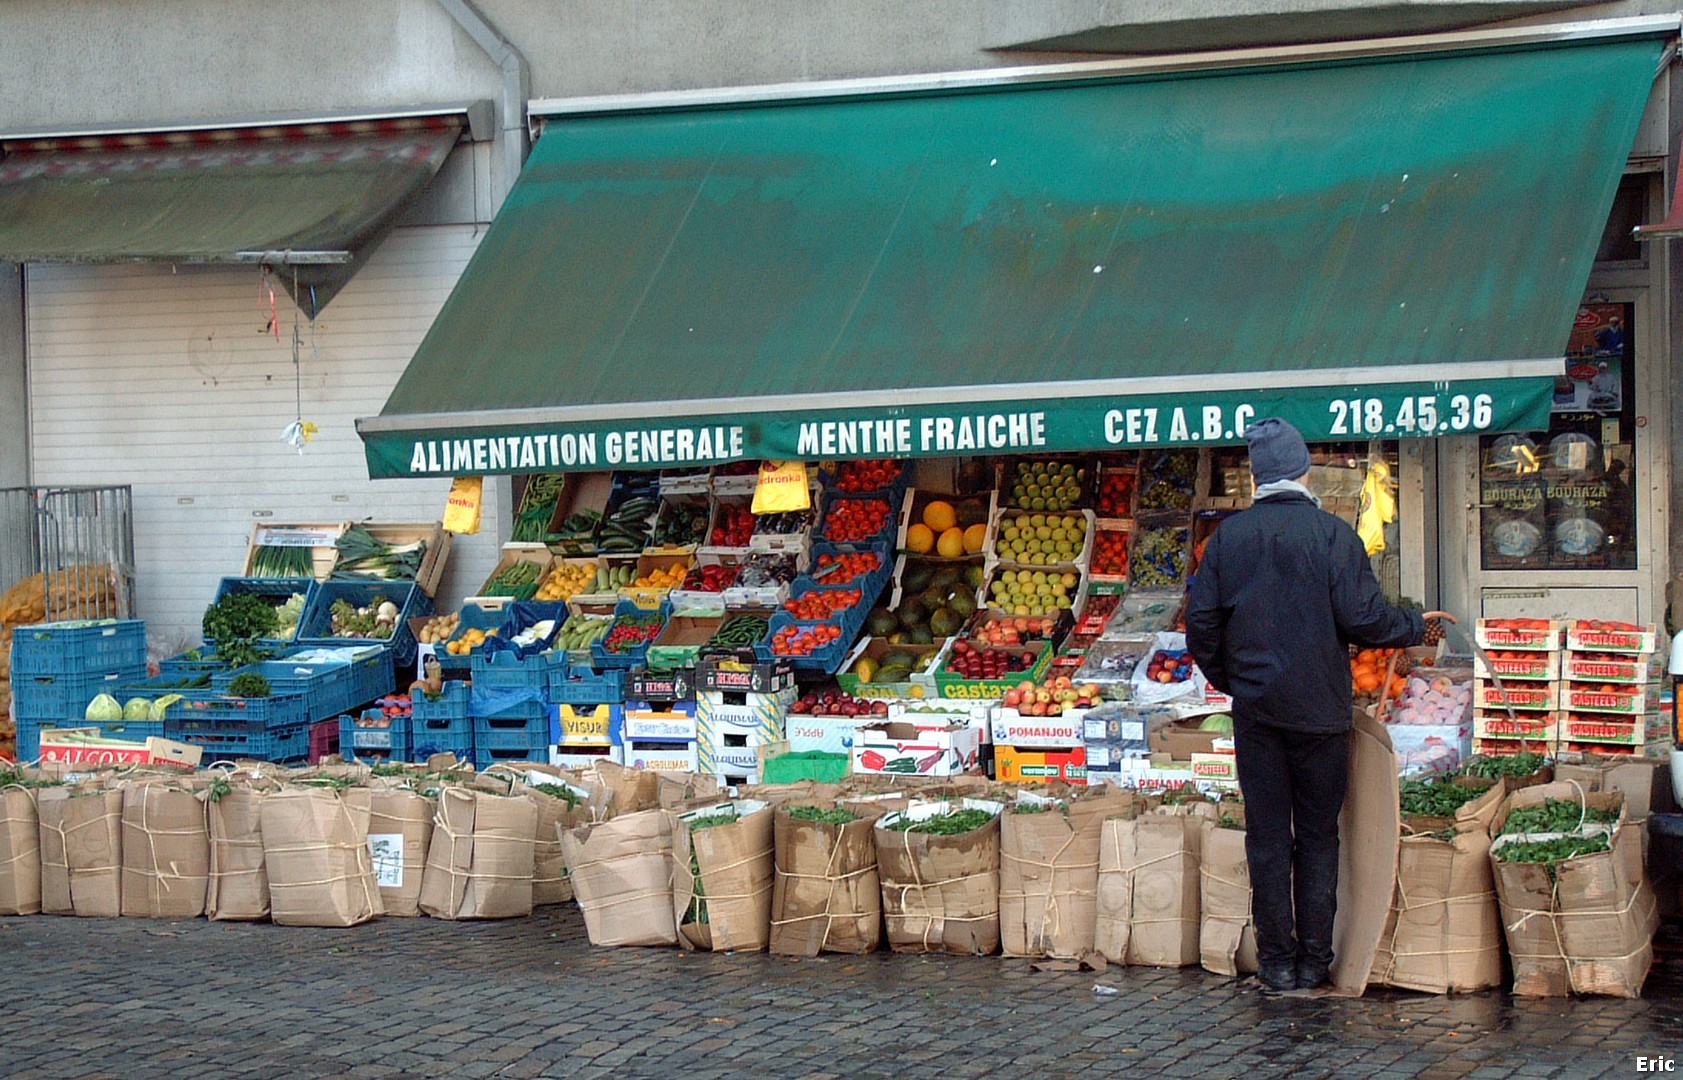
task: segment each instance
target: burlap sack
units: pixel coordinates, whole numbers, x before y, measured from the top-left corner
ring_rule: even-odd
[[[268,880],[272,921],[280,925],[331,927],[354,926],[377,916],[384,911],[368,846],[370,791],[362,787],[341,791],[320,787],[288,787],[259,799],[259,818]]]
[[[1217,974],[1232,976],[1258,971],[1258,964],[1252,910],[1252,900],[1243,829],[1221,827],[1216,820],[1203,819],[1200,824],[1201,832],[1199,860],[1200,910],[1199,950],[1202,967]]]
[[[533,881],[538,812],[535,804],[523,795],[504,795],[453,785],[440,790],[420,898],[420,909],[433,917],[449,919],[507,918],[531,915],[533,903]]]
[[[1496,889],[1514,977],[1514,995],[1562,997],[1570,993],[1638,997],[1652,963],[1652,936],[1658,924],[1656,898],[1644,875],[1643,828],[1622,819],[1613,826],[1586,825],[1581,831],[1610,830],[1610,851],[1580,855],[1549,868],[1538,864],[1505,862],[1500,855],[1503,846],[1526,838],[1499,834],[1511,809],[1542,802],[1545,798],[1574,799],[1593,807],[1624,810],[1624,793],[1617,791],[1585,794],[1578,783],[1558,782],[1517,791],[1508,798],[1494,826],[1498,833],[1491,846]]]
[[[194,918],[204,914],[208,892],[210,848],[205,804],[199,795],[178,784],[159,782],[130,782],[122,786],[122,914],[127,917]]]
[[[563,854],[592,945],[674,945],[678,940],[673,900],[672,817],[659,809],[620,815],[606,821],[573,828],[562,833]]]
[[[688,949],[720,951],[759,951],[768,947],[773,883],[773,811],[768,804],[757,800],[737,800],[673,815],[673,900],[680,945]],[[698,821],[735,817],[731,823],[696,829]]]
[[[796,819],[789,814],[790,805],[777,806],[774,818],[774,880],[769,951],[782,955],[811,957],[823,952],[861,954],[874,951],[882,940],[882,908],[873,828],[880,809],[869,807],[852,808],[859,817],[842,825]],[[825,806],[827,799],[801,804]]]
[[[235,774],[225,778],[226,785],[214,785],[205,798],[209,839],[209,878],[205,913],[211,920],[257,920],[269,917],[269,881],[264,862],[260,814],[260,800],[280,787],[274,779],[246,774]]]
[[[1028,805],[1047,805],[1039,812],[1022,812],[1015,806],[1001,816],[1000,914],[1003,955],[1075,959],[1093,952],[1095,938],[1099,852],[1103,823],[1107,818],[1136,816],[1141,804],[1136,794],[1112,785],[1102,785],[1083,795],[1072,794],[1048,805],[1031,797]]]
[[[123,796],[121,790],[94,786],[43,788],[37,792],[40,838],[42,911],[49,914],[70,914],[89,917],[118,917],[121,913],[121,821]]]
[[[403,917],[418,916],[424,871],[426,865],[436,801],[404,785],[370,789],[368,841],[375,877],[386,915]]]
[[[888,829],[896,814],[879,819],[874,832],[888,943],[895,952],[946,952],[967,955],[988,955],[998,950],[1000,941],[999,903],[1000,827],[998,815],[1004,806],[993,801],[965,799],[961,806],[989,809],[995,816],[983,827],[955,836]],[[947,803],[916,803],[900,813],[915,815],[943,811]]]
[[[35,788],[14,785],[0,788],[0,915],[23,915],[40,913],[42,909],[40,848],[41,838]]]
[[[1106,819],[1101,834],[1095,948],[1111,962],[1160,967],[1177,967],[1200,963],[1201,953],[1199,850],[1202,835],[1201,824],[1209,815],[1188,812],[1213,805],[1165,806],[1136,819]]]
[[[1502,931],[1489,852],[1490,841],[1481,812],[1474,812],[1450,840],[1440,836],[1458,825],[1445,819],[1404,818],[1395,895],[1375,959],[1371,982],[1432,993],[1472,991],[1500,986],[1502,978]],[[1482,798],[1460,809],[1485,803]],[[1500,795],[1499,784],[1491,792]]]

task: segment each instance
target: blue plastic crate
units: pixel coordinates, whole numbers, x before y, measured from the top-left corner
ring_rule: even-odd
[[[339,718],[340,728],[339,743],[342,756],[362,758],[377,757],[389,760],[409,761],[412,742],[411,717],[387,717],[379,710],[367,710],[357,716],[346,714]]]
[[[625,699],[625,672],[617,669],[599,672],[588,666],[567,665],[550,668],[546,699],[551,703],[577,704],[622,703]]]
[[[830,674],[835,673],[844,661],[853,639],[845,634],[807,655],[787,655],[774,653],[771,648],[771,640],[778,630],[791,625],[804,629],[825,624],[817,622],[796,620],[786,612],[778,612],[770,619],[766,639],[755,646],[755,652],[760,662],[767,663],[777,660],[788,660],[796,670],[821,671]]]
[[[230,670],[230,665],[217,659],[214,648],[202,647],[160,661],[159,668],[160,676],[171,677],[192,677]]]
[[[414,665],[417,644],[408,619],[433,614],[433,601],[413,582],[328,581],[319,583],[310,595],[296,641],[299,646],[325,645],[346,646],[369,645],[388,645],[397,664],[407,667]],[[399,614],[392,637],[388,639],[337,638],[332,636],[331,610],[334,603],[344,600],[359,607],[368,605],[375,597],[382,597],[397,605]]]
[[[552,671],[567,668],[565,656],[562,652],[551,652],[520,658],[511,651],[504,650],[472,656],[472,680],[475,686],[485,689],[528,689],[546,691],[549,685]]]
[[[858,590],[860,597],[858,601],[847,608],[832,614],[828,620],[841,627],[843,641],[851,642],[856,637],[881,590],[881,582],[867,580],[858,585],[827,585],[817,584],[808,577],[796,578],[791,589],[791,601],[810,593],[840,592]]]
[[[99,728],[103,737],[134,742],[144,742],[148,737],[164,737],[165,721],[140,721],[119,720],[107,721],[90,721],[77,722],[74,726]]]
[[[147,657],[145,624],[139,620],[115,620],[91,625],[54,623],[20,626],[13,630],[11,672],[35,675],[100,674],[146,666]]]
[[[259,721],[221,721],[199,718],[186,717],[165,720],[165,737],[204,748],[204,763],[244,758],[279,762],[302,759],[308,756],[310,723],[301,723],[271,727]]]
[[[841,586],[866,588],[868,583],[880,581],[885,584],[892,578],[895,557],[891,546],[885,544],[877,545],[844,544],[840,546],[826,542],[819,542],[814,545],[810,571],[797,578],[796,582],[805,581],[826,586]],[[844,581],[834,576],[820,580],[816,577],[819,561],[823,556],[853,554],[867,551],[877,554],[878,560],[877,569],[861,577]]]
[[[101,693],[116,695],[125,685],[146,680],[145,665],[141,665],[102,674],[30,674],[14,671],[11,677],[14,713],[15,717],[50,722],[81,721],[90,701]]]
[[[598,639],[591,644],[593,666],[598,669],[629,669],[645,666],[649,641],[624,652],[611,652],[604,647],[602,640]],[[658,610],[663,624],[671,618],[671,607],[669,602],[663,600],[658,609],[645,609],[623,598],[616,606],[615,615],[617,621],[620,617],[647,615],[652,610]],[[611,625],[608,633],[612,632]]]
[[[500,629],[506,615],[502,608],[486,608],[476,604],[466,604],[460,609],[457,629],[447,641],[435,644],[434,649],[442,671],[449,673],[467,673],[471,668],[473,653],[453,655],[444,650],[448,643],[461,639],[471,629],[487,630]]]
[[[236,698],[201,692],[187,695],[169,709],[167,722],[172,722],[177,718],[197,724],[230,724],[235,725],[256,724],[277,729],[298,726],[307,729],[311,719],[307,714],[305,698],[301,695],[275,695],[265,698]]]
[[[31,762],[39,758],[40,732],[43,725],[40,721],[19,716],[16,721],[17,762]]]
[[[285,658],[212,674],[211,689],[223,693],[234,678],[245,672],[255,672],[266,677],[275,695],[303,695],[309,720],[330,719],[394,691],[395,679],[388,649],[380,648],[346,663],[302,662]]]
[[[437,701],[428,701],[423,694],[412,698],[411,736],[413,754],[422,760],[431,753],[451,752],[461,757],[472,757],[474,729],[469,710],[470,691],[467,684],[460,681],[446,682],[444,692]]]
[[[293,594],[303,594],[305,598],[304,610],[308,611],[310,591],[318,584],[312,578],[298,578],[224,577],[220,580],[213,602],[219,602],[228,595],[255,595],[276,602],[276,606],[286,602]],[[263,644],[271,648],[293,647],[298,630],[302,625],[301,617],[292,637],[264,639]],[[206,646],[214,645],[214,639],[208,637],[204,639]]]
[[[834,549],[847,550],[859,550],[869,546],[892,546],[898,531],[898,521],[903,505],[903,488],[899,495],[876,493],[853,494],[833,491],[826,493],[823,505],[823,529],[827,531],[834,508],[841,502],[851,500],[883,499],[888,503],[889,511],[881,528],[875,534],[856,540],[838,540],[831,537],[824,530],[815,538]]]

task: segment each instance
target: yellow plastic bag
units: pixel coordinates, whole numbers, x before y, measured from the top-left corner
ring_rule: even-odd
[[[761,465],[751,508],[754,515],[807,510],[811,505],[808,477],[805,463],[801,461],[764,460]]]
[[[456,477],[449,492],[443,522],[444,531],[461,535],[477,534],[480,530],[483,495],[483,477]]]

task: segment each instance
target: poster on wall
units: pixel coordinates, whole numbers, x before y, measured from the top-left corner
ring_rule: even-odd
[[[1622,303],[1597,303],[1580,306],[1569,338],[1563,374],[1557,376],[1552,411],[1556,413],[1575,413],[1618,414],[1624,407],[1624,375],[1634,344],[1629,324],[1631,305]]]

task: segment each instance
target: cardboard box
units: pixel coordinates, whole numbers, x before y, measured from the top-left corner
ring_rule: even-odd
[[[1479,709],[1502,710],[1509,706],[1516,710],[1533,712],[1554,710],[1560,703],[1560,690],[1558,682],[1504,682],[1501,688],[1483,678],[1475,680],[1473,705]]]
[[[647,656],[650,663],[660,667],[680,668],[693,664],[702,645],[706,643],[719,628],[723,620],[722,615],[674,615],[650,645]]]
[[[427,596],[434,596],[442,580],[454,537],[443,529],[442,522],[406,522],[386,523],[369,521],[358,523],[376,539],[384,543],[399,546],[425,541],[426,548],[415,577],[415,583]]]
[[[1485,649],[1528,651],[1549,651],[1559,649],[1566,624],[1559,620],[1546,620],[1546,626],[1534,628],[1518,628],[1502,625],[1508,620],[1480,618],[1475,628],[1474,637],[1477,644]]]
[[[1145,792],[1157,792],[1186,786],[1190,786],[1207,794],[1216,794],[1237,789],[1237,783],[1193,775],[1190,763],[1175,763],[1160,755],[1149,758],[1134,757],[1112,762],[1109,767],[1102,769],[1095,768],[1089,755],[1087,780],[1089,784],[1100,782],[1115,783]]]
[[[982,732],[970,725],[945,727],[922,726],[899,720],[877,721],[856,731],[852,755],[852,772],[864,774],[951,776],[973,771],[978,767]]]
[[[241,574],[246,577],[254,577],[254,563],[257,550],[260,546],[308,548],[311,553],[316,581],[326,581],[338,560],[338,553],[335,543],[345,530],[347,523],[341,521],[332,523],[278,524],[261,523],[254,524]]]
[[[1631,631],[1598,627],[1593,620],[1574,620],[1566,628],[1566,646],[1571,651],[1614,652],[1643,655],[1655,652],[1658,642],[1658,626],[1649,624],[1639,630]]]
[[[1580,682],[1623,684],[1644,684],[1657,677],[1649,660],[1636,655],[1614,656],[1568,652],[1564,658],[1563,677],[1568,680]]]
[[[1566,713],[1560,722],[1559,737],[1562,742],[1575,743],[1601,743],[1628,746],[1644,746],[1648,740],[1647,717],[1639,715],[1597,714],[1589,713]]]
[[[1490,679],[1493,673],[1506,683],[1521,681],[1551,681],[1561,677],[1561,654],[1557,651],[1543,652],[1528,652],[1523,658],[1491,658],[1487,664],[1484,655],[1474,653],[1474,673],[1477,678],[1486,680]]]
[[[807,714],[789,714],[784,722],[789,753],[817,752],[851,754],[858,729],[881,719],[873,717],[852,717],[818,716]]]
[[[546,531],[550,534],[557,534],[563,521],[575,513],[584,510],[605,511],[611,489],[611,475],[604,472],[589,473],[568,473]],[[594,531],[590,535],[547,542],[550,549],[559,555],[574,557],[597,555],[596,537]]]
[[[534,595],[550,571],[554,562],[554,557],[549,548],[542,544],[518,544],[510,543],[503,546],[501,557],[478,591],[478,595],[465,599],[465,604],[478,604],[507,598],[488,595],[488,591],[499,573],[517,564],[532,563],[539,567],[537,580],[532,587]]]
[[[41,729],[39,754],[41,761],[62,764],[101,765],[169,765],[191,770],[199,766],[202,755],[202,747],[157,737],[149,737],[143,742],[131,742],[103,737],[98,727]]]
[[[551,742],[571,747],[594,746],[609,746],[613,744],[623,717],[621,705],[604,703],[591,706],[577,706],[563,703],[551,707]]]
[[[770,694],[793,689],[795,685],[794,669],[790,660],[780,659],[767,663],[763,662],[721,658],[709,658],[698,662],[696,669],[696,684],[699,690],[759,694]]]
[[[1236,760],[1236,755],[1232,753],[1200,753],[1192,754],[1190,765],[1193,775],[1197,779],[1238,785]]]
[[[1473,755],[1494,756],[1508,756],[1526,753],[1552,755],[1558,745],[1554,738],[1554,730],[1552,727],[1547,738],[1499,737],[1474,736]]]
[[[998,699],[1024,681],[1040,682],[1054,655],[1048,642],[1027,642],[1011,651],[1029,650],[1037,653],[1036,661],[1030,668],[997,680],[970,680],[949,671],[944,660],[934,676],[940,697],[958,699]]]
[[[655,740],[644,740],[628,738],[622,752],[623,763],[627,767],[666,772],[699,772],[699,757],[697,744],[693,742],[671,742]]]
[[[671,702],[694,701],[695,685],[693,674],[686,670],[657,674],[638,669],[629,675],[626,686],[626,697],[633,700]]]
[[[549,752],[549,763],[555,767],[575,769],[589,769],[599,762],[606,760],[618,764],[622,764],[622,749],[616,746],[581,748],[553,746]]]
[[[1517,712],[1511,716],[1504,710],[1475,713],[1473,720],[1473,734],[1475,739],[1494,739],[1499,740],[1520,739],[1553,741],[1557,736],[1557,725],[1560,713],[1552,711],[1530,713]],[[1393,730],[1407,725],[1388,725]]]
[[[993,743],[1022,748],[1061,748],[1081,746],[1085,743],[1085,717],[1089,709],[1070,709],[1061,716],[1055,717],[1025,716],[1015,709],[1002,707],[994,713],[991,724],[991,735]]]
[[[694,715],[681,711],[658,711],[627,708],[625,712],[622,730],[622,740],[685,741],[695,741],[698,737],[698,721]]]
[[[1149,733],[1149,747],[1152,754],[1164,754],[1174,761],[1190,762],[1195,754],[1210,754],[1215,752],[1215,741],[1226,736],[1222,731],[1201,731],[1199,719],[1189,719],[1163,726]]]
[[[1048,783],[1060,781],[1081,786],[1087,783],[1087,754],[1085,746],[1077,745],[1068,749],[1025,748],[996,744],[994,754],[996,780],[1005,783]]]
[[[1604,690],[1601,686],[1567,683],[1562,696],[1561,707],[1563,711],[1576,712],[1618,713],[1628,715],[1641,715],[1658,711],[1660,695],[1658,683],[1633,685],[1613,691]]]
[[[941,665],[952,639],[941,639],[930,645],[897,645],[889,643],[886,638],[866,636],[859,641],[844,661],[836,679],[840,688],[856,697],[876,699],[917,698],[935,698],[938,694],[933,672]],[[912,673],[905,681],[863,683],[853,671],[859,659],[867,657],[878,661],[889,652],[903,652],[919,658],[926,657],[932,658],[922,671]]]

